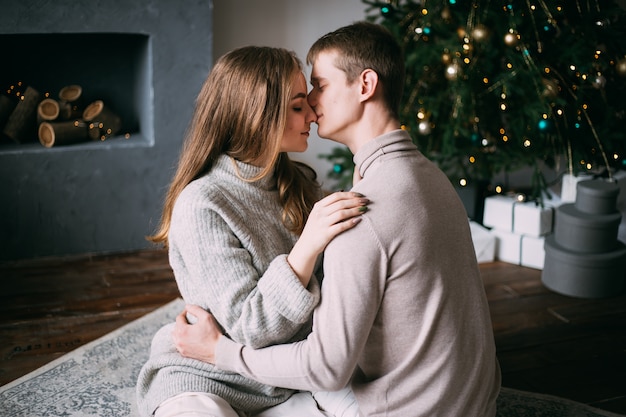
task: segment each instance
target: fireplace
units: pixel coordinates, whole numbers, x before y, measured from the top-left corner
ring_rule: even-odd
[[[149,146],[154,144],[152,86],[152,67],[151,38],[147,33],[121,33],[92,33],[0,34],[0,43],[3,55],[11,58],[0,67],[0,80],[5,91],[0,92],[9,103],[17,102],[27,87],[39,97],[40,106],[49,101],[57,106],[50,123],[59,124],[63,121],[70,122],[83,119],[82,113],[91,103],[100,102],[105,103],[107,108],[121,123],[113,134],[96,135],[92,139],[84,128],[85,136],[76,142],[85,145],[92,142],[87,148],[97,149],[102,146],[97,141],[108,140],[111,146]],[[41,123],[33,116],[33,120],[23,121],[26,132],[18,138],[4,135],[4,143],[0,143],[0,153],[42,151],[36,127]],[[77,111],[68,110],[65,116],[58,109],[61,93],[70,86],[78,88],[80,105],[66,102],[68,107],[73,106]],[[8,111],[0,119],[0,127],[7,117]],[[32,114],[36,116],[37,108],[33,102]],[[15,111],[14,105],[5,109]],[[123,142],[113,139],[127,139]]]
[[[43,147],[34,135],[19,141],[2,140],[0,149],[0,261],[51,256],[129,251],[148,247],[145,236],[151,233],[159,220],[163,197],[172,174],[185,130],[190,119],[195,97],[210,68],[212,35],[211,0],[188,0],[183,3],[155,0],[93,2],[68,0],[44,1],[27,0],[5,4],[0,19],[0,47],[3,57],[0,79],[1,88],[18,81],[33,87],[42,95],[56,98],[63,87],[73,85],[81,86],[84,103],[99,101],[119,117],[120,127],[116,133],[62,146]]]

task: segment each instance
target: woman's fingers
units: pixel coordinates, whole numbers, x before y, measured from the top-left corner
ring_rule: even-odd
[[[359,216],[367,211],[370,200],[365,197],[361,194],[352,192],[337,192],[321,200],[314,207],[311,215],[324,219],[329,225],[333,225],[351,218]]]
[[[363,195],[359,193],[355,192],[336,192],[327,196],[319,201],[316,205],[319,205],[323,207],[327,207],[331,206],[335,204],[341,204],[345,208],[352,206],[365,205],[369,203],[369,200]]]
[[[341,210],[354,208],[365,207],[370,204],[370,200],[361,194],[352,192],[337,192],[330,195],[319,201],[315,204],[314,209],[326,214]],[[361,210],[365,212],[365,209]]]

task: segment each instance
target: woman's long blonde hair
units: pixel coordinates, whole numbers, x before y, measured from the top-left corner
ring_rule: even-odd
[[[280,151],[292,90],[293,79],[302,69],[301,63],[293,52],[280,48],[249,46],[231,51],[218,60],[205,81],[197,98],[194,113],[184,143],[176,171],[165,199],[160,225],[154,235],[147,237],[150,241],[167,246],[173,208],[176,201],[185,186],[209,171],[220,154],[225,154],[241,162],[249,162],[258,160],[269,161],[256,178],[247,178],[246,181],[255,181],[270,175],[276,175],[277,186],[283,210],[283,222],[288,229],[300,235],[312,206],[320,195],[313,170],[291,160],[286,153]]]

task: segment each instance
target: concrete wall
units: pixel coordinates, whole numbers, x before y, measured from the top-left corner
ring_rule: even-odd
[[[149,45],[145,52],[148,72],[141,75],[138,82],[145,85],[134,92],[141,96],[133,99],[141,103],[136,110],[139,123],[129,140],[118,138],[101,142],[47,149],[36,143],[25,145],[0,145],[0,261],[50,256],[127,251],[150,246],[144,237],[153,231],[160,216],[163,196],[171,177],[183,136],[192,112],[194,99],[212,64],[212,4],[210,0],[187,0],[183,3],[160,0],[150,0],[93,2],[84,0],[12,1],[0,0],[0,34],[29,34],[64,33],[77,35],[91,33],[136,33],[148,35]],[[111,64],[104,55],[99,61],[105,74],[125,62]],[[75,50],[76,58],[103,52],[82,47]],[[41,67],[62,65],[62,62],[42,62]],[[125,48],[122,42],[116,47]],[[3,66],[11,61],[3,60]]]

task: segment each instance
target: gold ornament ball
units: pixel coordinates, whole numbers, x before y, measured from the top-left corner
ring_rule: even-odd
[[[558,84],[555,80],[551,79],[545,79],[545,78],[541,80],[544,86],[544,89],[542,93],[544,97],[553,98],[557,96],[559,91]]]
[[[619,60],[616,64],[616,72],[622,77],[626,77],[626,58]]]
[[[506,45],[511,46],[515,46],[517,43],[518,39],[517,34],[512,32],[508,32],[504,37],[504,41]]]
[[[473,28],[472,35],[475,40],[480,42],[485,40],[488,36],[488,30],[486,26],[478,24],[474,29]]]
[[[451,17],[451,13],[449,8],[448,7],[444,7],[441,12],[441,15],[442,19],[447,20],[449,20]]]

